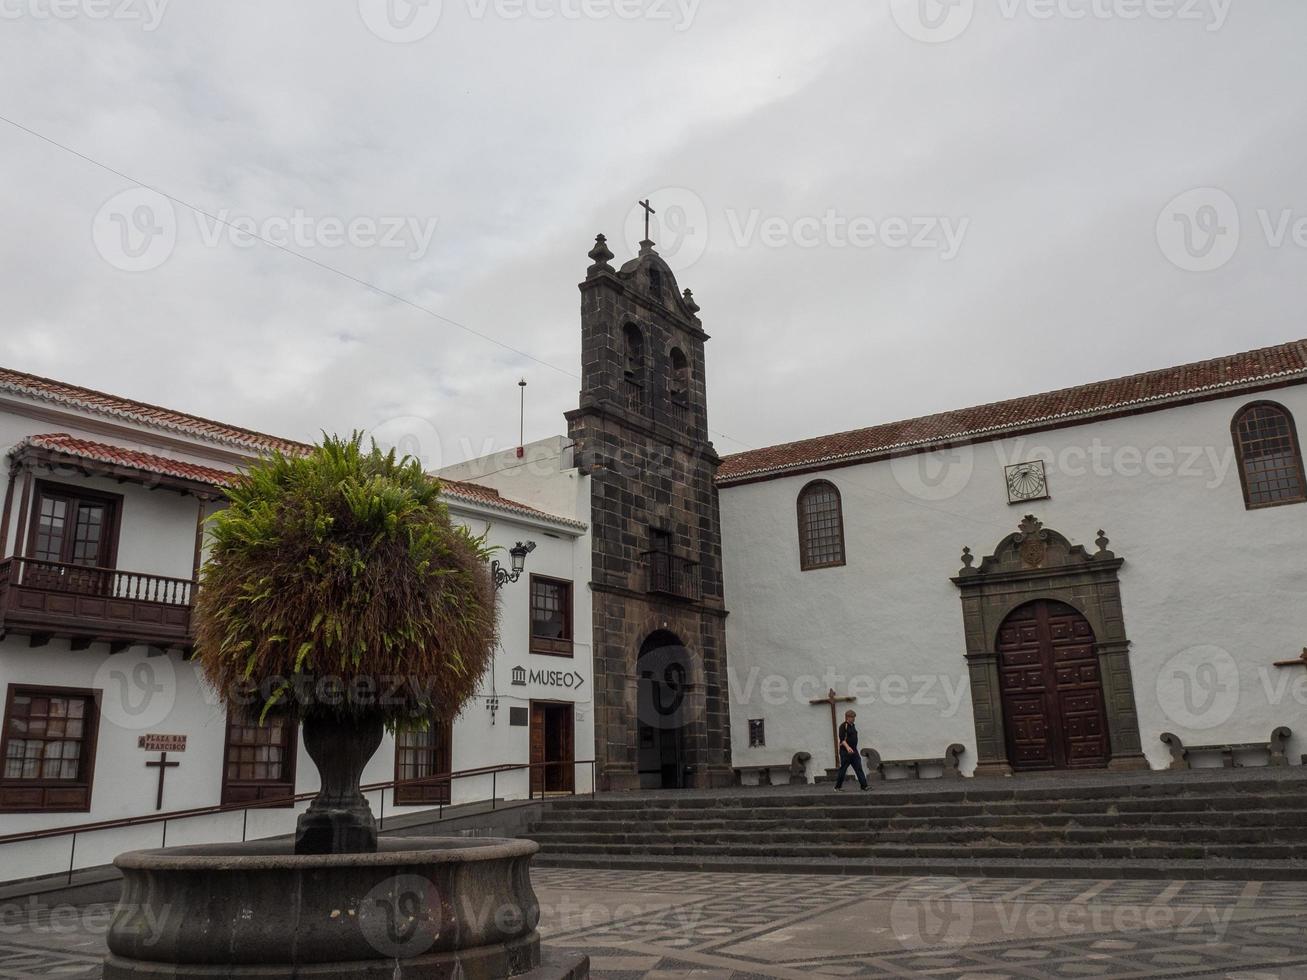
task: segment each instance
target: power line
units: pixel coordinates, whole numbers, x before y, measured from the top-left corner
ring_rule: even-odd
[[[128,174],[6,116],[0,115],[0,120],[21,131],[102,170],[139,187],[157,194],[170,202],[216,223],[239,232],[243,235],[330,273],[337,275],[366,289],[440,321],[574,380],[580,381],[580,376],[576,373],[507,343],[383,287],[265,237],[246,226],[236,227],[233,223],[198,206]],[[725,433],[709,429],[712,434],[748,449],[755,448]]]
[[[130,175],[4,115],[0,115],[1,121],[24,133],[136,186],[158,194],[165,199],[209,220],[237,231],[285,254],[301,260],[405,306],[574,380],[580,380],[579,375],[411,300],[341,269],[257,234],[246,226],[236,228],[232,223],[193,204]],[[973,523],[984,524],[988,522],[963,514],[932,506],[928,502],[886,493],[863,483],[859,488],[865,492]],[[710,434],[725,439],[749,450],[758,448],[719,431],[709,428]],[[509,466],[481,476],[488,476],[516,466]]]
[[[237,228],[232,223],[189,202],[129,175],[1,114],[0,120],[26,133],[74,156],[102,170],[159,195],[167,200],[209,220],[237,231],[264,244],[352,282],[380,295],[439,320],[528,360],[577,380],[578,375],[409,299],[336,267],[262,236],[245,226]]]

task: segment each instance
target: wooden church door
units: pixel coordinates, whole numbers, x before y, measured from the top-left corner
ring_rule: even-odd
[[[1014,771],[1105,767],[1109,759],[1109,739],[1099,665],[1092,627],[1082,614],[1062,603],[1042,599],[1019,608],[1005,620],[999,632],[998,653],[1008,755]]]

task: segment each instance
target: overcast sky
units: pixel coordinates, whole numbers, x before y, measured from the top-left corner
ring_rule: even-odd
[[[1306,4],[1293,0],[925,0],[893,5],[881,0],[426,0],[170,2],[163,0],[0,0],[0,276],[3,280],[2,364],[296,438],[357,427],[417,436],[431,466],[517,442],[517,379],[528,379],[527,439],[565,431],[562,412],[577,403],[579,282],[597,231],[624,262],[639,240],[637,199],[652,195],[660,246],[696,298],[708,333],[710,425],[722,453],[1146,370],[1301,337],[1307,266]]]

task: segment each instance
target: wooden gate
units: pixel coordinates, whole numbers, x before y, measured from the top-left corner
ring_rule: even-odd
[[[998,655],[1009,763],[1018,771],[1105,767],[1109,761],[1110,749],[1100,670],[1093,631],[1087,619],[1068,605],[1042,599],[1019,608],[1005,620],[999,631]]]

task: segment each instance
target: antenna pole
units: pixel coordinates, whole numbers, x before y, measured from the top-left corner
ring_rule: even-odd
[[[520,416],[519,445],[517,448],[516,456],[520,459],[524,457],[524,409],[525,393],[527,382],[524,378],[518,382],[520,393]]]

